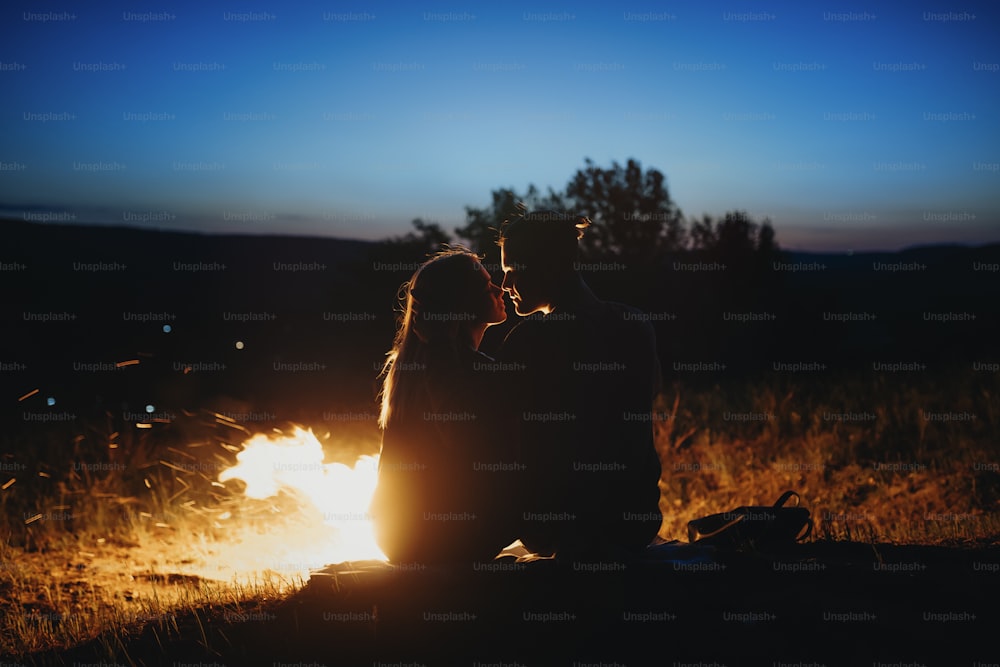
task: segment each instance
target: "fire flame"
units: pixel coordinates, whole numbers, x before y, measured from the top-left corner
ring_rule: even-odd
[[[254,503],[264,509],[264,519],[254,519],[255,531],[243,536],[240,556],[244,563],[229,565],[239,570],[277,571],[305,576],[309,570],[337,563],[362,560],[388,560],[376,544],[368,509],[377,481],[378,456],[361,456],[352,467],[336,462],[325,463],[322,445],[311,430],[295,427],[290,435],[257,434],[243,443],[243,450],[237,454],[237,464],[219,473],[218,481],[241,480],[246,484],[244,495],[251,500],[268,502]]]

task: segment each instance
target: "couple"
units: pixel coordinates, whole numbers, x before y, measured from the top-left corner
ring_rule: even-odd
[[[461,562],[489,560],[518,537],[531,552],[571,559],[623,559],[639,551],[655,538],[662,519],[658,507],[660,466],[653,442],[651,411],[660,376],[652,327],[637,309],[596,298],[576,270],[578,244],[588,219],[544,210],[505,223],[500,232],[502,287],[495,284],[477,256],[465,250],[447,250],[423,263],[405,286],[405,309],[383,372],[380,423],[383,433],[379,480],[371,510],[380,546],[392,562]],[[508,293],[518,315],[529,316],[510,331],[495,361],[477,350],[487,327],[506,321],[503,293]]]

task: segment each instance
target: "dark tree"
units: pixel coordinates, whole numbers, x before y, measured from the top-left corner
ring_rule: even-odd
[[[545,208],[559,209],[563,208],[563,197],[550,188],[547,196],[542,196],[534,185],[529,184],[525,195],[519,195],[513,188],[503,188],[493,191],[491,204],[483,208],[465,207],[467,224],[454,230],[467,246],[484,257],[484,263],[490,271],[498,272],[500,259],[499,248],[496,244],[499,229],[504,221],[523,214],[527,211]]]
[[[695,258],[712,266],[712,270],[705,271],[699,291],[702,304],[705,308],[726,309],[772,309],[779,300],[781,284],[780,275],[773,270],[772,262],[781,258],[769,218],[757,223],[745,210],[728,211],[720,221],[706,215],[690,225],[690,251]]]
[[[427,222],[420,218],[415,218],[411,223],[416,231],[409,232],[405,235],[393,237],[387,240],[386,243],[404,246],[411,248],[416,252],[420,252],[424,254],[436,252],[444,245],[451,243],[451,237],[435,222]]]
[[[770,220],[766,218],[758,224],[746,211],[738,210],[727,212],[722,220],[716,221],[707,215],[692,223],[690,229],[690,249],[706,260],[730,264],[736,269],[750,269],[766,265],[778,256],[779,250]]]
[[[577,171],[566,187],[566,199],[574,212],[588,215],[594,224],[584,238],[584,250],[589,256],[621,259],[631,263],[655,260],[685,247],[685,235],[681,213],[669,196],[664,175],[656,169],[643,170],[638,161],[630,158],[624,167],[614,161],[609,169],[599,168],[587,157],[585,169]]]

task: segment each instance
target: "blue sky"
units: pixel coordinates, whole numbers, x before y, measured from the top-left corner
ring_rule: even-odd
[[[464,205],[485,206],[494,188],[563,187],[587,156],[603,167],[632,158],[665,174],[672,197],[687,216],[720,215],[737,207],[771,219],[784,247],[817,250],[894,249],[923,242],[1000,242],[1000,12],[991,3],[706,3],[686,1],[595,7],[553,3],[441,4],[357,2],[220,4],[179,2],[87,5],[16,2],[0,10],[0,81],[6,101],[0,114],[0,212],[10,216],[222,232],[313,234],[372,239],[405,232],[415,216],[440,222],[449,229],[464,223]]]

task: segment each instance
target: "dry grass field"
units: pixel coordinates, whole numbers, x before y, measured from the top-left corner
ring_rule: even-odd
[[[299,494],[285,490],[265,499],[247,498],[241,481],[218,482],[219,473],[232,466],[252,432],[244,425],[207,414],[182,415],[173,423],[151,422],[149,429],[109,421],[77,434],[54,426],[32,442],[7,442],[0,496],[0,607],[0,653],[19,664],[82,664],[80,655],[114,664],[175,664],[179,645],[191,655],[232,660],[239,642],[249,646],[263,632],[289,633],[278,619],[307,598],[309,571],[323,565],[321,520]],[[916,382],[899,374],[841,377],[827,384],[776,379],[764,385],[718,386],[697,391],[677,384],[661,396],[653,413],[662,464],[663,538],[685,540],[687,520],[740,505],[769,504],[785,489],[797,489],[816,522],[805,563],[842,562],[845,545],[911,549],[910,564],[940,560],[942,552],[977,554],[976,577],[963,581],[969,592],[997,581],[995,545],[1000,534],[1000,471],[995,441],[1000,397],[995,375],[957,369],[947,376]],[[346,422],[341,429],[316,430],[328,462],[377,451],[378,435],[372,425]],[[358,661],[369,645],[366,632],[377,625],[378,609],[352,607],[347,593],[344,608],[312,612],[361,619],[350,638]],[[854,595],[835,581],[826,595]]]

